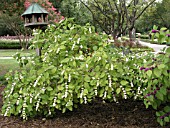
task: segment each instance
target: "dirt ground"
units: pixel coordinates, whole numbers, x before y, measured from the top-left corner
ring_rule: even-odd
[[[56,117],[51,119],[46,119],[41,117],[32,119],[28,119],[30,120],[24,122],[20,117],[6,117],[0,116],[0,128],[161,128],[161,126],[156,122],[155,111],[152,109],[145,109],[143,102],[139,101],[126,100],[121,102],[122,103],[115,104],[117,103],[104,103],[100,100],[97,100],[92,103],[87,105],[80,105],[79,109],[74,109],[73,112],[68,112],[64,114],[58,111],[56,113]],[[0,110],[2,106],[2,95],[0,94]],[[1,93],[4,87],[0,85],[0,92]],[[170,128],[170,126],[167,126],[163,128]]]

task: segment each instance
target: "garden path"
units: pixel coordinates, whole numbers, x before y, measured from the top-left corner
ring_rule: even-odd
[[[144,41],[139,41],[140,44],[146,46],[151,47],[149,48],[153,48],[156,53],[161,51],[164,47],[168,48],[170,46],[164,45],[154,44],[143,42]]]

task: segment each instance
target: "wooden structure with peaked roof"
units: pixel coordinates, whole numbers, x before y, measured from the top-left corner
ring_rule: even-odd
[[[34,28],[40,28],[44,26],[47,26],[48,24],[48,12],[38,4],[36,3],[32,3],[27,9],[21,16],[24,18],[25,22],[24,26],[27,27],[29,27],[33,29]]]

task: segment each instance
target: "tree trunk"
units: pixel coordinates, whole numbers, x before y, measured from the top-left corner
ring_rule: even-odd
[[[129,29],[129,40],[132,41],[133,41],[132,36],[132,31],[133,30]]]

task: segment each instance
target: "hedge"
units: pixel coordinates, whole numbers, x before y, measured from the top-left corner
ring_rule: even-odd
[[[21,48],[20,44],[18,40],[0,40],[0,49],[20,49]]]

